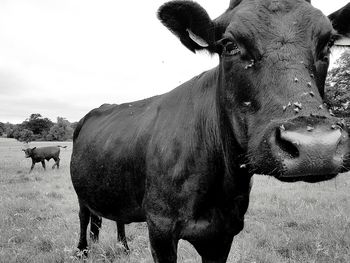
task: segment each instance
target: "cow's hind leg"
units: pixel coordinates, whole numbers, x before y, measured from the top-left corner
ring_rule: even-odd
[[[55,163],[52,167],[52,169],[54,169],[56,165],[57,169],[59,169],[59,165],[60,159],[58,156],[57,158],[53,158],[55,162]]]
[[[90,219],[90,237],[92,241],[97,242],[99,238],[99,233],[102,223],[102,218],[92,213],[91,212]]]
[[[116,221],[117,227],[117,236],[118,234],[117,238],[119,242],[121,242],[124,247],[128,252],[129,250],[129,249],[126,238],[125,231],[125,225],[123,223],[117,222]]]
[[[167,218],[155,217],[154,218],[148,217],[147,222],[149,232],[149,236],[151,248],[151,252],[155,263],[176,263],[177,259],[177,251],[178,239],[172,235],[173,225],[170,219]]]
[[[43,169],[46,170],[45,160],[43,160],[41,161]]]
[[[86,257],[87,253],[87,229],[89,222],[90,218],[90,214],[91,214],[89,209],[79,201],[80,211],[79,210],[80,228],[80,236],[78,246],[79,251],[83,253]]]

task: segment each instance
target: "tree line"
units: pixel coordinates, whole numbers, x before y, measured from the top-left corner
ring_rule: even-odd
[[[77,124],[77,122],[70,123],[68,120],[62,117],[57,117],[57,121],[53,122],[49,119],[43,117],[40,113],[35,113],[30,115],[30,117],[19,124],[4,123],[0,122],[0,136],[5,136],[8,138],[14,138],[20,141],[26,142],[35,141],[62,141],[71,140],[73,136],[73,132]]]

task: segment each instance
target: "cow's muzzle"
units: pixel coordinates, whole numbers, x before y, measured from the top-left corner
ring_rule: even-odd
[[[279,180],[292,182],[297,181],[316,182],[330,179],[334,177],[340,172],[346,171],[345,163],[349,157],[349,138],[348,134],[342,127],[335,125],[321,125],[314,127],[309,126],[295,129],[281,125],[270,138],[270,142],[271,152],[278,161],[282,163],[283,172],[276,176]]]

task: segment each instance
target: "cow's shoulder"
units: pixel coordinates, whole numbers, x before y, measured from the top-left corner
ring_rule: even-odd
[[[75,141],[79,134],[81,129],[86,121],[92,117],[94,116],[98,116],[118,106],[117,104],[110,104],[104,103],[106,104],[102,104],[100,107],[96,108],[93,109],[84,116],[78,123],[73,133],[73,141]]]

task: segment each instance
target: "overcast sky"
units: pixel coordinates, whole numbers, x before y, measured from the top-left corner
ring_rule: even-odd
[[[20,123],[32,113],[39,113],[55,122],[58,115],[72,121],[76,121],[83,117],[88,111],[105,103],[121,103],[140,99],[169,91],[178,85],[205,70],[214,67],[219,60],[206,54],[194,54],[187,50],[156,18],[156,10],[166,0],[117,1],[113,0],[0,0],[0,122]],[[198,0],[213,19],[218,16],[228,7],[229,1]],[[313,4],[327,15],[346,4],[349,0],[312,0]]]

